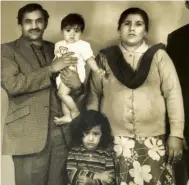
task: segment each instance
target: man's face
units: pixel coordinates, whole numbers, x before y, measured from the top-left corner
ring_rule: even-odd
[[[44,17],[41,11],[39,10],[35,10],[37,11],[30,12],[26,12],[23,17],[22,24],[20,26],[21,32],[22,30],[22,35],[30,40],[34,41],[37,40],[41,39],[43,35],[44,31],[46,27],[46,23],[44,19]]]

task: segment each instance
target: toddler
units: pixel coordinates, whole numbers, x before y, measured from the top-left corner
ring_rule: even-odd
[[[81,15],[77,14],[68,14],[61,22],[61,28],[64,39],[64,40],[60,41],[55,44],[55,57],[60,57],[67,52],[74,52],[76,57],[78,58],[77,65],[68,66],[70,67],[68,68],[75,71],[77,71],[78,74],[81,82],[83,83],[85,79],[86,75],[85,68],[85,64],[87,64],[94,73],[100,77],[103,77],[105,72],[101,69],[99,69],[94,58],[93,53],[93,52],[89,43],[83,40],[81,40],[81,36],[83,32],[85,27],[85,23],[83,18]],[[70,95],[70,88],[63,83],[60,76],[61,75],[60,73],[56,79],[56,82],[58,91],[58,95],[61,100],[61,104],[63,113],[63,117],[57,118],[59,117],[55,117],[54,120],[56,124],[62,124],[71,122],[72,120],[73,119],[79,115],[79,112],[77,107],[76,104],[73,99]]]

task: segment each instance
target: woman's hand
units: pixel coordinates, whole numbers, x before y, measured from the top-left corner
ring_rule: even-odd
[[[178,162],[176,161],[181,160],[183,151],[183,139],[176,137],[172,136],[169,136],[167,143],[167,148],[166,148],[168,156],[168,162]]]
[[[59,58],[55,58],[52,63],[51,66],[49,66],[51,72],[54,73],[59,72],[65,68],[71,65],[77,64],[77,58],[72,56],[74,54],[73,52],[69,52],[65,54],[64,54],[60,57]]]
[[[69,69],[70,68],[64,68],[66,69],[62,70],[60,75],[61,79],[65,85],[66,85],[72,90],[76,90],[80,89],[82,84],[80,80],[77,72]]]

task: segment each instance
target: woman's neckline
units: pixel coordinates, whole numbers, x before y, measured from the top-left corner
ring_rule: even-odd
[[[121,40],[121,45],[125,50],[129,52],[133,52],[137,50],[140,46],[143,46],[141,45],[145,42],[143,40],[140,45],[131,47],[129,46],[130,47],[125,47],[122,42]]]

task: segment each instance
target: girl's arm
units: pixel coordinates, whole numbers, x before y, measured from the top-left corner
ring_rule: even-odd
[[[104,154],[105,156],[105,171],[101,173],[97,173],[94,175],[94,179],[98,179],[102,185],[112,185],[116,184],[115,179],[115,168],[113,154],[112,156],[111,152],[106,152],[105,150]]]
[[[75,156],[74,152],[71,150],[68,155],[67,161],[67,165],[66,167],[68,174],[69,181],[71,185],[79,185],[77,184],[86,185],[100,185],[98,180],[94,179],[93,178],[95,174],[96,173],[91,172],[89,169],[85,168],[81,169],[79,168],[77,158]]]

